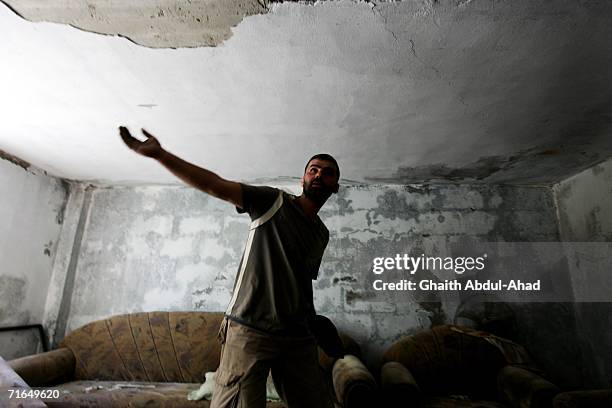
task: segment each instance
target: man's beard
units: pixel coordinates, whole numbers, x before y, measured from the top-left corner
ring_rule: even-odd
[[[316,203],[321,207],[332,194],[332,191],[328,190],[322,182],[318,182],[319,188],[312,188],[312,183],[305,183],[303,190],[305,196]]]

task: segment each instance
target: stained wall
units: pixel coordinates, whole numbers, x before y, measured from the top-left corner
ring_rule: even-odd
[[[612,160],[607,160],[566,180],[553,186],[553,190],[558,209],[559,225],[561,239],[568,242],[605,243],[612,242]],[[600,278],[592,275],[591,271],[585,269],[582,265],[591,265],[598,259],[579,257],[574,269],[572,285],[582,301],[576,304],[576,319],[580,334],[581,352],[585,359],[585,368],[592,383],[600,387],[612,387],[612,335],[609,329],[612,324],[612,303],[599,301],[590,303],[588,295]],[[603,253],[599,256],[610,259],[612,253]],[[611,287],[606,285],[608,292]],[[604,272],[609,276],[609,271]]]
[[[0,151],[0,218],[2,225],[0,236],[0,327],[18,326],[42,323],[47,295],[60,234],[64,218],[64,212],[69,190],[68,184],[58,179],[48,176],[26,163]],[[36,352],[40,339],[36,331],[0,332],[0,354],[7,359]]]
[[[327,203],[319,214],[330,230],[330,242],[323,261],[318,280],[314,283],[316,307],[319,313],[329,316],[341,329],[354,337],[362,346],[366,362],[375,370],[384,349],[402,336],[436,324],[453,323],[462,299],[450,294],[424,299],[407,298],[401,301],[386,295],[373,295],[373,290],[364,284],[371,276],[372,258],[397,254],[450,253],[454,245],[466,241],[476,242],[559,241],[559,236],[552,194],[549,189],[537,187],[438,184],[414,186],[368,185],[348,185]],[[237,213],[230,205],[190,188],[174,186],[93,188],[80,213],[82,217],[82,239],[73,263],[73,288],[62,301],[64,305],[64,328],[68,332],[90,321],[115,314],[141,311],[174,310],[223,311],[229,302],[234,280],[248,231],[248,217]],[[575,374],[558,355],[573,355],[576,349],[572,306],[552,304],[528,305],[510,304],[509,309],[519,323],[514,338],[535,349],[538,362],[553,373],[560,382],[571,383]],[[277,185],[296,194],[297,184]],[[549,341],[556,341],[556,349],[549,350]]]

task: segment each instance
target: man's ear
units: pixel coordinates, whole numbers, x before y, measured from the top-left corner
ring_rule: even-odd
[[[333,190],[334,195],[336,193],[338,193],[339,189],[339,183],[336,182],[335,186]]]

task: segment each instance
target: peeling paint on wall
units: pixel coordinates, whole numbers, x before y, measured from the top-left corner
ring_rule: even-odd
[[[181,188],[151,187],[147,188],[116,188],[100,189],[94,192],[81,251],[72,305],[74,310],[70,317],[70,327],[73,328],[94,317],[131,310],[224,310],[228,302],[244,243],[243,238],[249,221],[238,214],[228,214],[227,205],[193,189]],[[120,286],[111,291],[98,290],[113,282],[122,282]]]
[[[0,276],[0,321],[18,321],[24,318],[24,314],[27,314],[27,311],[22,310],[22,304],[26,294],[26,282],[24,279],[7,276]]]
[[[328,316],[343,330],[352,335],[362,345],[368,364],[373,364],[388,345],[403,336],[431,326],[452,322],[461,299],[456,296],[443,294],[420,297],[407,297],[402,301],[374,295],[369,283],[373,258],[401,253],[450,253],[456,245],[467,242],[510,241],[557,241],[559,237],[549,191],[543,188],[529,187],[439,184],[406,186],[346,186],[324,206],[320,214],[330,231],[330,242],[321,267],[318,280],[313,283],[317,311]],[[96,319],[118,313],[159,310],[191,310],[224,311],[230,298],[235,275],[245,243],[249,220],[227,204],[190,188],[176,187],[118,187],[95,189],[80,254],[68,326],[70,330]],[[522,327],[523,335],[539,347],[551,331],[559,331],[559,326],[533,329]],[[444,276],[428,271],[431,280],[442,280]]]
[[[425,328],[454,321],[455,312],[462,299],[458,296],[447,293],[435,293],[423,297],[407,295],[403,301],[395,297],[373,296],[369,286],[373,258],[406,253],[415,256],[422,254],[450,254],[454,247],[469,243],[505,241],[559,241],[559,234],[555,220],[553,202],[550,192],[546,188],[474,184],[432,184],[400,186],[350,186],[322,209],[321,214],[330,231],[330,242],[321,269],[320,277],[314,284],[317,310],[334,318],[340,327],[355,336],[363,347],[368,363],[376,364],[377,358],[392,341]],[[573,318],[569,311],[558,320],[566,319],[563,327],[558,321],[547,325],[544,321],[552,306],[545,305],[540,308],[512,306],[521,323],[518,340],[535,345],[536,349],[547,347],[548,337],[560,332],[565,333],[567,352],[575,351],[575,343],[571,326]],[[423,271],[421,276],[438,282],[448,277],[439,274]],[[562,382],[572,375],[560,365],[554,368]],[[545,367],[555,366],[555,358],[546,355],[541,364]],[[529,326],[538,316],[542,317],[533,327]],[[351,213],[345,210],[350,202]],[[533,315],[528,321],[523,317]]]

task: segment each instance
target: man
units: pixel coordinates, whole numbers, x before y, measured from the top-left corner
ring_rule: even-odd
[[[314,311],[311,279],[316,279],[323,253],[328,241],[329,233],[317,214],[328,198],[338,191],[339,169],[337,162],[332,156],[324,154],[316,155],[307,162],[302,180],[303,193],[297,197],[270,187],[257,187],[223,179],[214,173],[189,163],[164,150],[155,137],[143,129],[147,141],[141,142],[133,137],[125,127],[120,127],[120,135],[128,147],[140,154],[155,159],[183,181],[213,196],[229,202],[236,206],[238,212],[247,212],[252,220],[246,246],[234,285],[233,294],[219,333],[223,346],[211,408],[240,407],[258,408],[266,405],[266,382],[270,369],[278,392],[289,408],[302,407],[306,408],[331,407],[332,403],[321,378],[316,343],[312,333],[322,326]]]

